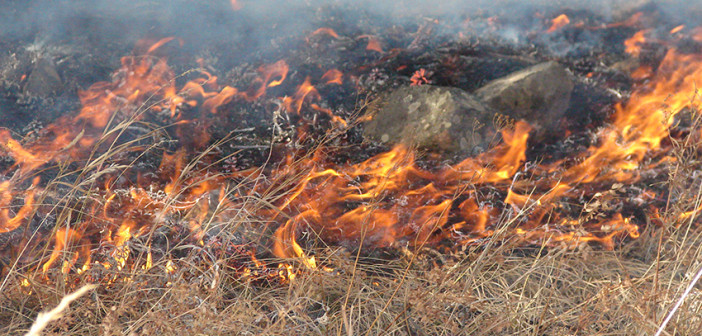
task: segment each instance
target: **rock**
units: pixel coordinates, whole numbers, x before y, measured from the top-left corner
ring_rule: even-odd
[[[54,65],[50,60],[43,58],[38,58],[35,63],[33,69],[27,79],[24,89],[26,93],[36,96],[45,98],[59,93],[63,87],[62,81]]]
[[[468,93],[460,89],[425,85],[402,87],[383,95],[371,104],[369,111],[373,117],[365,126],[364,137],[390,145],[400,143],[412,145],[431,150],[468,153],[484,148],[489,137],[495,133],[492,127],[494,113]]]
[[[517,56],[505,55],[497,53],[490,53],[490,54],[474,56],[458,56],[457,65],[457,69],[453,69],[442,64],[434,73],[439,74],[446,75],[451,87],[457,87],[470,92],[474,91],[490,81],[506,76],[514,72],[539,63],[527,56]]]
[[[558,124],[568,107],[574,83],[566,69],[555,62],[546,62],[527,68],[491,82],[479,89],[475,93],[476,97],[489,107],[516,120],[524,120],[534,127],[537,136],[549,133],[555,133]]]
[[[609,67],[613,70],[624,74],[627,76],[632,76],[630,75],[642,65],[639,59],[635,57],[629,57],[621,61],[614,63]]]
[[[526,68],[490,82],[478,90],[472,95],[460,89],[425,85],[403,87],[383,95],[370,105],[369,111],[374,117],[365,125],[364,136],[369,139],[391,145],[398,143],[417,146],[426,149],[453,153],[470,154],[486,149],[495,138],[496,130],[510,125],[517,120],[524,120],[533,127],[537,138],[548,133],[555,134],[560,120],[568,108],[574,85],[574,81],[564,67],[554,62],[547,62]]]

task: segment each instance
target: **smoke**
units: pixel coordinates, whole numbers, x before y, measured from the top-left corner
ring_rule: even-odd
[[[587,53],[587,46],[604,43],[597,34],[583,33],[575,45],[564,42],[554,35],[535,38],[526,36],[533,27],[543,28],[544,22],[564,11],[584,11],[600,18],[602,22],[624,19],[635,10],[644,6],[653,6],[672,22],[694,26],[698,24],[702,0],[663,0],[653,1],[631,0],[562,0],[558,1],[538,0],[529,1],[509,0],[393,0],[389,1],[367,0],[237,0],[241,10],[233,10],[231,0],[6,0],[0,15],[0,42],[67,44],[76,43],[90,46],[91,50],[129,50],[139,39],[175,36],[184,41],[183,52],[193,54],[206,49],[227,50],[231,65],[238,58],[260,59],[262,55],[295,37],[299,37],[330,22],[358,24],[364,19],[371,26],[386,27],[420,22],[425,18],[439,19],[443,22],[465,23],[466,19],[496,17],[500,19],[499,29],[488,31],[480,20],[472,22],[473,34],[482,37],[496,37],[513,44],[543,43],[555,54],[560,56],[582,49]],[[441,33],[452,34],[457,32],[447,31]]]
[[[444,0],[439,2],[430,0],[313,0],[297,1],[275,0],[237,0],[241,7],[240,11],[234,11],[230,0],[201,1],[197,0],[6,0],[0,15],[0,36],[4,39],[25,39],[39,36],[56,39],[86,36],[93,38],[120,40],[137,39],[148,34],[172,34],[188,40],[201,41],[232,40],[243,36],[264,37],[274,34],[296,33],[308,29],[322,7],[336,7],[350,17],[340,19],[349,19],[361,12],[369,13],[390,23],[421,17],[448,18],[455,17],[469,17],[477,14],[498,16],[506,20],[527,18],[535,12],[556,12],[560,10],[587,10],[608,20],[620,13],[649,3],[655,5],[669,16],[677,18],[681,21],[695,22],[702,6],[702,0],[666,0],[653,1],[631,0],[562,0],[558,1],[538,0],[529,1],[507,0]]]

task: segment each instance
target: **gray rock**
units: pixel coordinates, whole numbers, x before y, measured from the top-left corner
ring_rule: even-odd
[[[516,120],[525,120],[534,127],[537,135],[553,133],[568,107],[574,83],[566,69],[555,62],[545,62],[511,74],[505,77],[490,82],[475,92],[476,97],[493,109]]]
[[[383,95],[371,104],[369,111],[373,117],[364,127],[364,137],[390,145],[400,143],[432,150],[468,153],[478,150],[495,134],[492,123],[495,114],[478,101],[471,95],[460,89],[425,85],[402,87]]]
[[[490,82],[478,90],[472,95],[460,89],[426,85],[403,87],[382,95],[368,107],[373,119],[365,124],[364,135],[367,139],[378,141],[389,145],[401,143],[431,150],[465,154],[472,154],[486,148],[497,139],[497,130],[511,125],[514,121],[523,120],[533,126],[537,137],[549,133],[555,133],[559,122],[567,109],[574,86],[574,82],[569,73],[560,64],[553,62],[547,62],[526,68]]]
[[[59,93],[63,87],[62,81],[54,65],[50,60],[43,58],[38,58],[35,63],[33,69],[27,79],[24,89],[26,93],[40,97],[48,97]]]

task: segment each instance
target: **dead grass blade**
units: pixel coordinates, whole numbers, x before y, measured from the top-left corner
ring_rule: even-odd
[[[37,317],[30,330],[25,336],[39,336],[41,332],[50,322],[55,321],[61,318],[65,309],[69,306],[69,304],[97,287],[97,285],[90,284],[92,285],[85,285],[73,293],[65,296],[55,308],[47,312],[40,312]]]

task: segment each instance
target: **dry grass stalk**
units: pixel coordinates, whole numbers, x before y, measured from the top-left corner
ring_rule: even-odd
[[[46,328],[48,324],[63,317],[63,312],[68,308],[69,304],[97,287],[97,285],[85,285],[76,291],[63,297],[59,304],[53,309],[47,312],[40,312],[29,330],[24,336],[40,336],[41,332]]]

